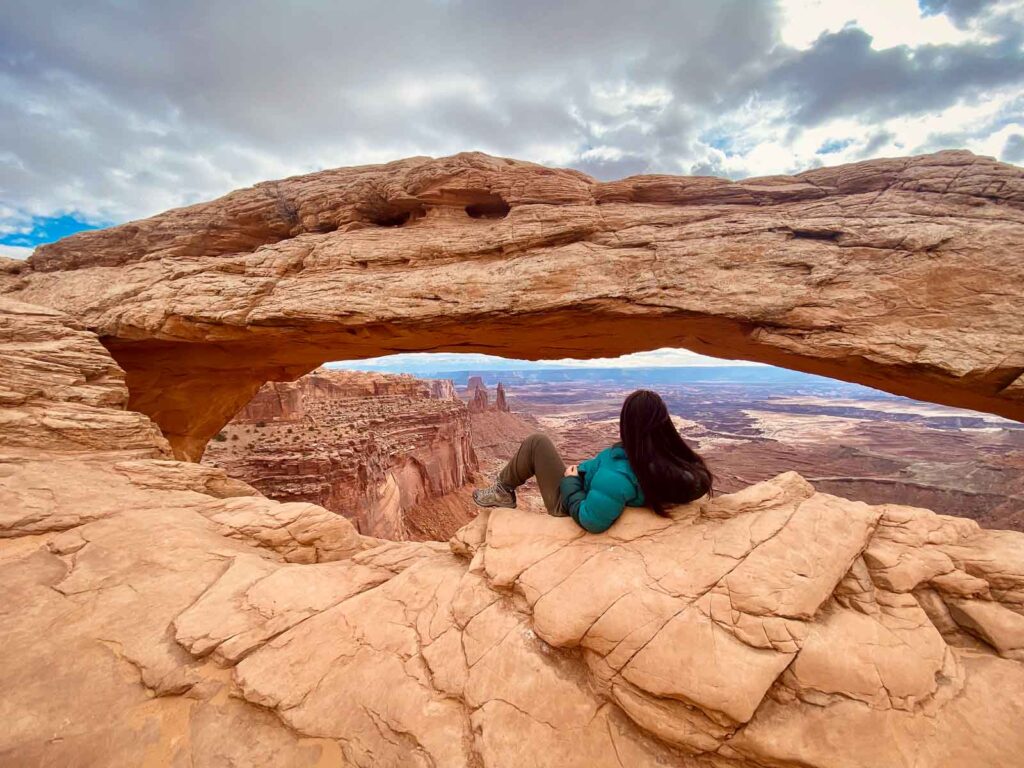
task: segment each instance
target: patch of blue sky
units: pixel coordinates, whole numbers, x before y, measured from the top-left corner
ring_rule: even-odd
[[[826,141],[816,150],[816,154],[820,155],[837,153],[854,143],[854,138],[846,138],[844,139],[830,139]]]
[[[735,149],[734,139],[730,136],[719,134],[704,134],[699,137],[700,141],[722,152],[728,157],[734,156],[739,153]]]
[[[106,225],[88,222],[73,215],[62,215],[53,217],[33,217],[29,225],[18,227],[17,230],[0,234],[0,245],[32,248],[39,245],[52,242],[77,232],[95,229]]]

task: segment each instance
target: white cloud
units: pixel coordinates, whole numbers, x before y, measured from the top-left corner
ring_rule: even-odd
[[[580,368],[596,368],[611,367],[622,368],[645,367],[698,367],[732,365],[759,365],[748,361],[728,360],[705,356],[683,349],[662,348],[655,350],[628,354],[615,358],[598,358],[583,360],[567,358],[549,361],[552,365]]]
[[[0,244],[0,256],[16,259],[25,259],[32,254],[34,248],[6,245]]]
[[[784,20],[780,31],[783,42],[796,48],[807,48],[824,32],[837,32],[849,23],[858,26],[872,36],[874,49],[882,49],[898,45],[918,46],[925,44],[957,44],[981,38],[980,33],[959,29],[945,15],[923,16],[916,0],[798,0],[782,0],[781,5]]]
[[[1007,127],[1024,123],[1024,55],[1012,37],[1024,8],[1022,0],[922,0],[926,15],[913,0],[761,0],[645,0],[643,6],[588,0],[449,3],[412,0],[304,3],[302,13],[274,0],[119,4],[53,0],[45,4],[4,0],[0,68],[0,236],[29,217],[71,213],[87,221],[122,221],[212,197],[255,182],[325,168],[476,149],[548,164],[573,166],[605,179],[643,172],[720,174],[735,177],[791,172],[819,164],[962,145],[996,153],[1019,147]],[[854,139],[835,152],[819,153],[823,144]]]
[[[668,367],[757,366],[762,364],[747,361],[722,359],[705,356],[684,349],[662,348],[655,350],[629,354],[614,358],[575,359],[569,358],[535,361],[508,358],[476,353],[404,353],[352,361],[339,361],[328,363],[329,367],[416,372],[476,370],[506,370],[520,368],[554,367],[565,368],[621,368]]]
[[[4,237],[16,234],[23,234],[31,231],[33,227],[33,220],[31,215],[12,206],[4,204],[0,201],[0,237]]]

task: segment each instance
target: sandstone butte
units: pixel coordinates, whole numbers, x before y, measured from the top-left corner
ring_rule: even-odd
[[[43,247],[25,265],[6,263],[0,283],[0,623],[0,763],[7,765],[705,766],[736,767],[1020,766],[1024,735],[1024,536],[897,504],[873,506],[820,493],[795,473],[674,509],[669,519],[633,508],[604,535],[586,535],[569,520],[504,509],[479,516],[447,542],[386,542],[360,535],[346,518],[311,503],[276,503],[216,468],[188,462],[266,380],[294,378],[327,359],[414,349],[475,349],[526,357],[612,354],[668,344],[789,365],[924,398],[1022,417],[1024,170],[956,151],[742,182],[645,176],[603,185],[579,174],[475,155],[333,171],[254,187],[217,201]]]

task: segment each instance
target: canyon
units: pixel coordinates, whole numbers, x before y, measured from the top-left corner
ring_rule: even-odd
[[[1024,535],[902,504],[869,504],[831,495],[792,471],[658,515],[632,508],[605,534],[587,535],[570,520],[503,508],[480,514],[445,542],[391,541],[363,534],[344,516],[312,502],[276,502],[221,469],[197,462],[208,443],[267,381],[294,380],[329,360],[436,349],[478,350],[535,358],[607,355],[666,345],[776,363],[923,399],[1021,419],[1024,309],[1018,245],[1024,235],[1024,171],[961,151],[746,181],[642,176],[603,184],[578,173],[475,154],[324,172],[266,184],[129,225],[67,238],[0,272],[0,576],[3,580],[0,759],[6,764],[473,766],[551,765],[732,767],[1017,766],[1024,749]],[[474,414],[496,422],[515,414],[497,410]]]
[[[271,382],[263,386],[207,447],[202,463],[225,470],[230,476],[246,481],[273,500],[312,502],[349,518],[360,533],[392,540],[446,540],[476,515],[470,494],[472,484],[486,482],[480,474],[473,440],[488,446],[489,435],[523,434],[524,429],[509,428],[517,419],[509,414],[502,385],[498,384],[492,404],[482,382],[466,389],[466,402],[459,398],[451,381],[320,368],[293,382]],[[500,425],[488,423],[488,417],[501,419]]]

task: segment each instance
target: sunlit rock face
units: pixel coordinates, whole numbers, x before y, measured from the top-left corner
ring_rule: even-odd
[[[1024,534],[981,530],[974,522],[895,505],[872,506],[817,492],[795,473],[673,509],[669,518],[632,508],[604,535],[587,535],[570,520],[505,509],[482,514],[447,543],[387,542],[359,535],[348,519],[312,503],[276,503],[216,468],[168,459],[167,443],[148,419],[124,409],[127,394],[120,371],[94,335],[54,310],[0,300],[0,472],[0,574],[7,598],[0,608],[0,683],[8,716],[0,735],[4,764],[475,766],[852,766],[1017,766],[1024,749]]]
[[[245,480],[272,499],[311,502],[350,518],[361,533],[393,540],[446,539],[473,517],[474,509],[464,486],[474,477],[478,464],[473,448],[468,409],[455,395],[451,381],[417,379],[410,376],[320,369],[293,382],[268,382],[209,445],[203,462],[224,469],[230,476]],[[447,496],[464,489],[458,498]]]
[[[490,352],[529,359],[604,356],[668,346],[771,363],[857,382],[913,397],[1024,419],[1024,262],[1018,256],[1024,236],[1024,170],[959,150],[918,157],[885,159],[739,182],[703,177],[639,176],[603,184],[581,173],[472,153],[439,159],[412,158],[385,165],[338,169],[257,185],[212,201],[106,230],[82,233],[38,249],[24,266],[0,273],[0,290],[17,299],[64,309],[97,333],[126,373],[132,408],[153,417],[178,456],[198,460],[207,441],[269,380],[293,379],[326,361],[421,350]]]

